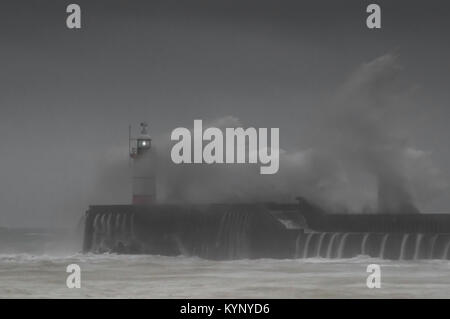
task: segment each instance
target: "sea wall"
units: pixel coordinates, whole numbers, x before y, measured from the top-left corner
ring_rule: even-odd
[[[156,205],[144,207],[127,205],[121,206],[91,206],[86,213],[83,252],[103,253],[107,252],[131,254],[152,254],[172,256],[183,255],[219,260],[266,258],[349,258],[362,255],[378,258],[400,260],[423,259],[450,259],[450,219],[445,215],[403,215],[399,216],[381,215],[338,215],[326,214],[319,208],[310,204],[300,203],[300,205],[266,204]]]
[[[210,259],[272,258],[289,258],[293,255],[298,231],[288,229],[279,221],[273,217],[266,206],[253,204],[230,205],[224,204],[214,204],[210,205],[157,205],[145,207],[133,206],[93,206],[86,212],[85,233],[83,248],[84,252],[93,252],[100,253],[107,252],[156,254],[173,256],[178,255],[197,256]]]

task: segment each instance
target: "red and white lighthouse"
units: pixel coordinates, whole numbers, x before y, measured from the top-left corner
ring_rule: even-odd
[[[133,169],[132,176],[132,205],[150,205],[155,203],[156,199],[156,181],[155,174],[156,156],[151,143],[152,139],[148,133],[148,124],[144,122],[140,124],[141,128],[140,135],[136,138],[131,138],[131,126],[130,129],[130,156],[133,162],[132,165]]]

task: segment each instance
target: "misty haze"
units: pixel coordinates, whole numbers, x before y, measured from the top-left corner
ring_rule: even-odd
[[[377,1],[383,10],[381,29],[369,30],[365,23],[367,1],[238,1],[133,1],[131,6],[119,1],[77,1],[82,11],[82,29],[66,29],[66,4],[51,0],[27,3],[5,2],[0,11],[0,147],[0,269],[18,297],[24,290],[37,297],[65,295],[47,277],[43,293],[19,280],[24,274],[49,262],[52,272],[71,262],[83,264],[94,282],[103,268],[112,270],[88,294],[101,297],[132,296],[134,287],[146,297],[208,297],[194,288],[197,283],[226,287],[209,291],[213,297],[270,297],[271,279],[280,283],[272,298],[286,297],[291,293],[285,290],[298,268],[299,280],[320,280],[312,284],[320,289],[295,292],[293,297],[368,296],[363,288],[348,292],[354,280],[365,280],[358,267],[371,263],[383,263],[392,282],[409,279],[395,267],[402,264],[421,275],[411,290],[393,285],[379,297],[421,297],[422,285],[429,283],[431,297],[449,294],[448,282],[435,279],[429,267],[448,279],[450,252],[450,126],[450,89],[450,55],[448,5],[436,0],[428,2],[429,10],[423,10],[421,1]],[[187,128],[192,135],[194,119],[208,128],[279,128],[279,154],[274,175],[259,172],[268,163],[175,164],[170,155],[176,141],[170,135],[175,128]],[[165,290],[147,289],[144,281],[121,291],[116,273],[138,282],[150,263],[155,265],[147,280],[156,286],[160,280],[176,278]],[[334,268],[343,272],[335,290],[328,291],[325,283],[333,278]],[[262,290],[252,284],[260,272],[273,272],[275,276],[261,279]],[[194,267],[203,268],[214,280],[197,277]],[[249,279],[240,283],[234,271]],[[88,297],[84,291],[71,296]]]

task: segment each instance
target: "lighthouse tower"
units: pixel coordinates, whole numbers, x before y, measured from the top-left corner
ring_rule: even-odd
[[[137,138],[131,139],[131,127],[130,130],[130,156],[132,160],[132,205],[150,205],[156,202],[156,185],[155,174],[156,156],[151,144],[151,138],[148,133],[148,124],[144,122],[140,124],[141,128],[140,134]],[[131,146],[133,142],[133,147]]]

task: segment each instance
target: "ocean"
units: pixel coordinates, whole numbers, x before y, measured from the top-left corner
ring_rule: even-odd
[[[80,254],[81,240],[78,235],[65,231],[58,231],[0,228],[0,298],[448,298],[450,294],[450,261],[438,260],[408,261],[392,261],[360,256],[349,259],[331,259],[315,258],[284,260],[267,259],[251,260],[215,261],[183,256],[171,257],[148,255]],[[80,267],[81,288],[68,288],[66,284],[67,275],[66,269],[69,264],[76,264]],[[379,264],[381,272],[381,288],[367,288],[366,281],[368,276],[367,267],[371,264]]]

